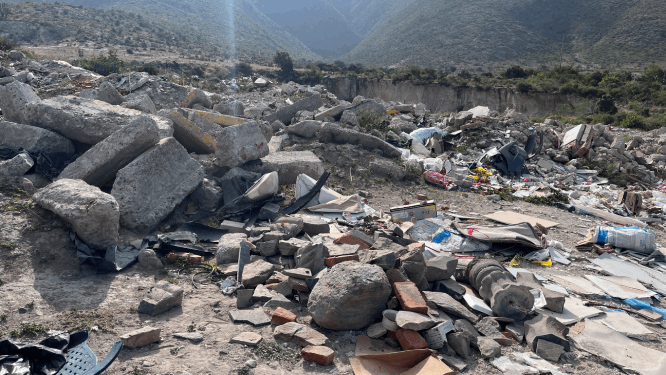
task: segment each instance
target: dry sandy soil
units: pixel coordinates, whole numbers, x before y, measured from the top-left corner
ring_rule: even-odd
[[[352,374],[348,357],[353,356],[356,336],[364,332],[340,332],[318,329],[329,337],[336,357],[332,366],[322,366],[300,360],[295,362],[258,357],[248,347],[229,343],[230,338],[244,331],[260,332],[266,342],[274,342],[271,326],[255,328],[250,325],[232,323],[227,312],[235,308],[235,297],[224,296],[215,284],[201,284],[196,288],[185,278],[174,277],[176,266],[171,265],[162,271],[146,270],[137,265],[117,274],[96,274],[92,269],[79,266],[66,224],[51,213],[31,204],[30,198],[4,190],[0,193],[0,280],[0,315],[7,315],[0,323],[0,339],[8,338],[12,331],[21,331],[21,323],[35,323],[52,329],[73,330],[83,327],[92,328],[89,345],[102,358],[122,334],[146,326],[162,328],[162,341],[137,349],[124,349],[105,374],[236,374],[247,360],[256,359],[259,366],[248,373],[258,374],[294,374],[317,373]],[[332,177],[327,185],[349,193],[361,190],[370,192],[375,196],[368,201],[375,209],[387,212],[389,207],[416,200],[415,194],[422,193],[460,214],[488,213],[500,210],[513,210],[558,222],[560,226],[550,231],[549,238],[559,240],[570,249],[586,235],[588,228],[602,222],[550,207],[533,205],[528,203],[499,201],[477,194],[446,191],[417,182],[394,184],[383,181]],[[137,314],[135,310],[155,281],[170,278],[186,289],[182,306],[156,317]],[[571,374],[620,374],[620,370],[608,363],[577,350],[558,363],[562,371]],[[552,268],[530,265],[524,266],[544,276],[555,274],[591,274],[584,266],[590,263],[583,259],[592,255],[573,252],[581,259],[568,266],[556,265]],[[467,360],[466,374],[498,375],[502,374],[476,354]],[[185,332],[192,326],[205,337],[202,343],[195,344],[172,337],[174,332]],[[664,340],[641,343],[666,352]],[[660,336],[666,336],[666,329],[640,320]],[[527,351],[525,346],[515,345],[501,350],[505,355],[513,351]],[[127,243],[140,237],[123,231],[122,242]],[[280,342],[287,352],[298,353],[299,347]],[[35,337],[25,334],[19,338],[28,341],[35,341],[46,334]],[[299,320],[307,317],[307,309],[301,308]]]

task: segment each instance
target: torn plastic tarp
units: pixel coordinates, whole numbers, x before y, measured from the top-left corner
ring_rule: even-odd
[[[304,207],[305,208],[333,201],[343,197],[342,195],[332,190],[325,187],[322,187],[319,193],[315,195],[313,199],[308,202]],[[295,198],[298,199],[306,194],[316,185],[317,181],[305,174],[301,174],[297,176],[296,185]]]
[[[157,235],[158,243],[152,248],[156,251],[161,253],[180,252],[191,253],[204,256],[214,254],[217,250],[210,250],[195,244],[198,240],[196,233],[190,232],[180,231],[166,234],[161,234]],[[145,242],[142,244],[142,248]]]
[[[299,211],[318,194],[330,175],[330,172],[324,172],[315,185],[308,193],[302,196],[298,199],[292,204],[288,207],[283,209],[282,212],[286,215],[294,214]]]
[[[87,264],[96,268],[101,272],[118,272],[136,262],[140,249],[137,249],[132,246],[119,246],[116,244],[109,245],[103,254],[99,251],[95,251],[91,249],[72,231],[70,237],[74,243],[77,249],[77,256],[81,264]]]
[[[522,223],[513,225],[497,226],[466,225],[455,222],[451,225],[464,236],[480,241],[490,242],[492,244],[515,244],[535,249],[542,249],[546,247],[546,238],[541,234],[529,223]]]
[[[67,333],[60,333],[44,340],[36,344],[15,342],[11,340],[6,340],[0,341],[0,374],[7,375],[27,375],[31,374],[50,375],[57,373],[66,363],[67,359],[64,353],[68,348],[70,341],[70,335]]]
[[[225,206],[218,211],[218,217],[229,217],[244,214],[250,212],[256,208],[260,208],[266,202],[275,197],[279,188],[278,172],[271,172],[264,175],[240,196],[227,204],[225,200]]]
[[[35,164],[27,173],[35,173],[54,179],[62,172],[67,165],[75,161],[79,156],[75,154],[57,153],[45,154],[41,152],[30,152],[20,148],[16,151],[4,148],[6,149],[0,149],[0,158],[5,159],[10,159],[20,154],[24,154],[29,155]]]
[[[183,232],[191,232],[195,234],[200,241],[205,242],[218,243],[220,238],[229,232],[227,230],[219,229],[195,222],[188,222],[181,225],[176,231]]]

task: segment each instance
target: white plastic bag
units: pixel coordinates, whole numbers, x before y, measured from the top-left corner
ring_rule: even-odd
[[[444,164],[442,160],[438,158],[428,158],[424,159],[424,169],[430,171],[438,172],[438,173],[442,171]]]
[[[446,131],[445,133],[442,129],[435,127],[431,127],[429,128],[421,128],[414,131],[410,133],[410,136],[419,141],[423,143],[428,139],[435,133],[439,133],[443,135],[443,136],[446,135]]]

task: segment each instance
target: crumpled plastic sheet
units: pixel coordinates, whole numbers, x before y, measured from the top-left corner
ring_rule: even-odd
[[[69,345],[70,334],[66,333],[60,333],[42,341],[37,344],[16,342],[11,340],[0,341],[0,375],[26,375],[30,374],[39,375],[52,375],[57,373],[65,364],[67,360],[64,353]]]
[[[116,244],[109,245],[103,255],[99,252],[91,249],[72,231],[70,237],[74,243],[77,249],[77,256],[81,264],[87,264],[94,267],[100,272],[117,272],[135,263],[139,254],[142,249],[137,249],[132,246],[119,246]]]
[[[75,154],[58,153],[46,154],[39,152],[30,152],[20,148],[16,151],[5,148],[0,150],[0,158],[5,159],[10,159],[20,154],[25,154],[31,157],[35,164],[31,170],[34,169],[34,173],[39,174],[54,179],[64,170],[67,165],[75,161],[79,156]]]

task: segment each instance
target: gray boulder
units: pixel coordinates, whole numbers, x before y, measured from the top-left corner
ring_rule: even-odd
[[[60,175],[58,179],[80,179],[89,184],[100,187],[115,177],[118,171],[126,166],[136,158],[160,140],[157,123],[150,116],[141,116],[92,147],[72,163],[67,166]]]
[[[360,126],[360,122],[357,115],[353,112],[348,110],[345,110],[342,115],[340,119],[340,122],[356,127],[356,126]]]
[[[201,209],[212,211],[219,207],[222,201],[223,197],[222,189],[221,189],[212,181],[204,178],[202,182],[196,189],[191,196],[192,201]]]
[[[6,120],[13,122],[22,124],[26,123],[26,118],[24,113],[26,105],[29,103],[39,103],[41,100],[29,85],[15,81],[0,87],[0,107]]]
[[[285,129],[288,134],[298,135],[297,136],[305,138],[314,138],[317,134],[317,132],[321,129],[322,123],[321,121],[307,120],[289,126]]]
[[[321,112],[316,115],[315,116],[315,120],[324,120],[325,118],[330,117],[336,120],[340,120],[341,117],[343,113],[350,106],[344,105],[339,105]]]
[[[33,167],[34,163],[33,159],[28,155],[22,153],[17,155],[13,158],[5,161],[0,161],[0,176],[22,176],[25,174]]]
[[[259,159],[269,154],[268,143],[259,126],[255,121],[242,124],[226,127],[216,134],[217,145],[216,156],[216,165],[224,167],[235,167],[243,164],[247,162]]]
[[[347,111],[352,112],[358,116],[360,116],[363,114],[386,115],[386,108],[382,105],[371,99],[363,100],[347,109]]]
[[[313,111],[319,108],[324,104],[320,94],[316,93],[313,95],[302,99],[291,105],[281,108],[276,112],[262,118],[272,124],[276,120],[278,120],[285,124],[290,124],[298,112],[306,110],[309,111]]]
[[[147,268],[160,269],[164,267],[161,261],[157,256],[154,250],[150,249],[145,249],[138,253],[138,261],[140,265]]]
[[[183,103],[181,107],[188,108],[192,108],[196,104],[200,104],[205,107],[210,109],[213,105],[212,101],[204,91],[197,88],[190,93]]]
[[[358,145],[370,151],[377,149],[381,150],[384,157],[391,158],[399,158],[403,154],[395,147],[381,139],[371,135],[340,127],[339,125],[332,123],[325,123],[321,129],[318,138],[320,142],[325,143],[349,144]]]
[[[138,308],[138,313],[154,316],[158,315],[182,304],[184,293],[183,289],[166,281],[161,281],[153,287],[149,293],[148,297],[141,302]]]
[[[245,265],[243,270],[241,283],[245,288],[249,289],[257,287],[257,285],[265,283],[274,271],[274,265],[261,259],[256,261]]]
[[[87,244],[93,248],[104,249],[109,245],[118,242],[119,219],[120,215],[119,206],[113,196],[103,192],[98,188],[87,184],[83,181],[77,180],[61,179],[40,190],[33,196],[33,200],[42,207],[53,212],[70,224],[79,237]]]
[[[68,139],[48,130],[33,126],[4,121],[0,121],[0,148],[7,148],[17,151],[20,147],[30,152],[42,152],[46,154],[62,153],[71,154],[75,152],[74,144]]]
[[[228,103],[222,103],[216,104],[213,108],[214,111],[222,114],[234,116],[244,116],[245,112],[244,105],[239,101],[235,101]]]
[[[111,105],[102,101],[80,98],[72,96],[63,96],[36,102],[31,102],[25,105],[24,116],[27,124],[51,130],[73,140],[88,144],[95,144],[101,141],[116,131],[130,123],[133,119],[143,114],[138,111]]]
[[[152,230],[186,197],[203,181],[204,175],[203,167],[189,156],[186,150],[173,138],[165,138],[118,172],[111,193],[116,199],[120,207],[120,221],[123,226],[145,232]]]
[[[79,97],[89,99],[99,100],[108,103],[112,105],[120,105],[127,100],[117,91],[115,87],[108,82],[103,82],[98,88],[82,90],[79,95]]]
[[[122,104],[123,107],[131,109],[138,110],[145,113],[154,114],[157,112],[155,105],[151,98],[146,94],[140,94],[133,98]]]
[[[223,264],[234,263],[238,262],[240,250],[241,244],[240,246],[241,241],[247,238],[247,235],[243,233],[230,233],[224,235],[219,239],[216,256],[216,261],[218,265]]]
[[[19,51],[15,50],[11,50],[8,55],[9,59],[15,61],[21,61],[26,58],[25,54]]]
[[[318,325],[325,328],[335,330],[357,330],[365,328],[376,322],[386,308],[387,301],[391,293],[391,288],[386,275],[380,267],[356,262],[344,262],[334,266],[322,275],[309,296],[308,311]]]

